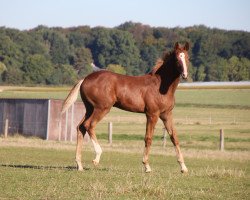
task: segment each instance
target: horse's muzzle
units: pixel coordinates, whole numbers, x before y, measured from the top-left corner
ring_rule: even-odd
[[[182,78],[186,80],[188,78],[188,74],[183,73],[181,74]]]

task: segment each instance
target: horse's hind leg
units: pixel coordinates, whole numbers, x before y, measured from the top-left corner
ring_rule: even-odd
[[[83,144],[83,140],[85,133],[86,135],[86,130],[84,126],[83,127],[83,122],[85,118],[86,117],[84,117],[77,127],[77,139],[76,152],[76,156],[75,160],[77,164],[77,167],[78,171],[82,171],[83,169],[81,161],[81,152]]]
[[[78,123],[77,130],[77,139],[76,152],[76,156],[75,160],[77,164],[77,169],[80,171],[84,170],[83,169],[81,161],[81,153],[83,144],[83,140],[84,136],[86,133],[86,129],[84,125],[84,122],[91,116],[93,112],[93,108],[88,102],[84,102],[84,103],[86,110],[85,116],[83,118],[79,124]]]
[[[84,125],[87,131],[88,132],[94,147],[96,155],[94,160],[92,161],[94,165],[98,165],[99,163],[102,152],[101,146],[99,144],[96,136],[95,129],[96,125],[110,110],[110,108],[101,109],[97,109],[95,108],[92,114],[84,123]]]

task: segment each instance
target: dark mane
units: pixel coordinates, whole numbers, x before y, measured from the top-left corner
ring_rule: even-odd
[[[153,67],[151,72],[149,74],[153,75],[156,74],[157,71],[162,67],[164,63],[166,63],[167,60],[173,55],[173,51],[169,51],[171,52],[167,52],[163,53],[162,58],[158,58],[156,62],[154,67]]]

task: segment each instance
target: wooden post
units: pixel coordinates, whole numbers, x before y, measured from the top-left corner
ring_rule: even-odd
[[[163,130],[163,138],[162,136],[163,140],[163,148],[167,147],[166,146],[166,129],[165,128],[161,129]]]
[[[7,138],[8,136],[9,120],[7,118],[5,121],[4,134],[4,138]]]
[[[113,132],[112,128],[113,130],[112,122],[109,122],[108,125],[108,131],[109,137],[108,135],[109,139],[109,144],[112,144],[112,130]]]
[[[70,128],[71,126],[70,133],[70,142],[74,141],[73,140],[72,137],[74,129],[74,103],[71,108],[71,115]]]
[[[58,123],[58,128],[59,126],[58,131],[58,141],[61,141],[61,137],[62,127],[62,114],[60,117],[60,121]]]
[[[67,140],[68,130],[68,109],[66,112],[65,128],[65,132],[64,139],[65,142]]]
[[[220,150],[223,151],[224,151],[224,133],[223,129],[220,129]]]
[[[46,136],[46,140],[50,139],[49,138],[50,126],[50,109],[51,105],[50,107],[51,103],[51,100],[48,100],[48,106],[47,113],[48,111],[47,118],[47,123]]]

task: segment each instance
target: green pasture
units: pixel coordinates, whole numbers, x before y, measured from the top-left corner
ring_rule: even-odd
[[[250,88],[246,87],[233,87],[235,88],[229,87],[217,88],[213,89],[198,87],[199,88],[192,87],[188,89],[177,89],[176,96],[176,106],[184,106],[215,107],[246,108],[250,109]],[[0,98],[25,98],[48,99],[65,99],[67,95],[71,88],[69,87],[22,87],[0,86]]]
[[[144,174],[141,162],[144,144],[143,140],[145,132],[145,115],[127,112],[114,108],[97,126],[97,136],[104,151],[100,166],[96,167],[92,166],[91,161],[94,157],[93,148],[90,142],[84,142],[83,152],[84,172],[77,172],[74,164],[75,143],[52,141],[46,141],[35,138],[24,138],[20,136],[16,136],[5,139],[0,136],[0,199],[248,199],[250,194],[249,174],[250,170],[250,88],[200,88],[186,89],[178,88],[176,95],[176,106],[174,110],[174,119],[180,142],[189,173],[185,175],[180,174],[173,147],[168,137],[165,149],[162,144],[163,125],[160,120],[156,125],[154,139],[152,146],[150,159],[153,172],[149,174]],[[64,99],[67,95],[70,88],[51,88],[0,87],[0,98],[45,98]],[[225,151],[219,151],[219,130],[224,129],[225,139]],[[108,144],[108,122],[113,122],[113,145]]]
[[[182,90],[184,89],[177,90],[176,97],[176,101],[177,105],[182,106],[190,106],[209,107],[228,108],[226,107],[235,108],[245,108],[250,109],[250,89],[227,89],[223,88],[225,89],[196,89]]]
[[[37,147],[18,147],[18,141],[16,146],[8,147],[1,147],[0,162],[0,199],[89,199],[233,199],[249,199],[249,175],[250,169],[249,160],[241,159],[236,156],[233,159],[223,158],[223,153],[217,158],[196,157],[196,156],[186,158],[186,163],[189,168],[189,174],[180,174],[179,167],[174,156],[151,154],[151,165],[154,171],[149,174],[144,174],[141,162],[141,152],[114,152],[106,150],[102,158],[100,166],[96,167],[92,166],[91,161],[94,155],[87,147],[83,153],[84,168],[84,172],[77,172],[73,161],[74,153],[72,145],[60,143],[52,144],[48,148],[48,142],[44,143],[40,141]],[[3,141],[2,139],[1,143],[6,143],[15,141]],[[34,140],[32,145],[38,141]]]
[[[198,88],[194,87],[189,89],[179,88],[176,93],[176,106],[174,109],[174,119],[181,145],[190,148],[212,149],[217,150],[219,145],[219,131],[223,128],[225,135],[225,148],[228,150],[250,150],[249,136],[250,132],[250,88],[240,87],[233,88],[231,87],[211,88]],[[113,138],[114,142],[127,140],[132,141],[139,141],[143,140],[145,131],[145,115],[127,112],[113,108],[109,114],[97,125],[97,134],[99,139],[107,140],[108,136],[108,122],[113,122]],[[1,87],[0,98],[43,98],[64,99],[67,95],[70,89],[69,87]],[[163,124],[159,120],[155,130],[155,140],[161,141]]]
[[[225,148],[228,150],[250,150],[250,102],[250,88],[240,87],[229,87],[203,88],[199,87],[185,88],[178,88],[176,95],[176,105],[174,109],[174,119],[181,145],[190,148],[213,149],[218,150],[219,132],[223,128],[225,135]],[[113,142],[126,140],[131,141],[139,141],[143,140],[145,131],[145,115],[127,112],[113,108],[109,114],[97,125],[97,134],[99,139],[107,140],[108,136],[108,122],[113,122]],[[70,89],[69,87],[9,87],[0,87],[0,98],[43,98],[64,99],[67,95]],[[161,141],[163,130],[163,125],[159,119],[155,131],[155,140]]]
[[[186,107],[177,106],[174,110],[174,118],[175,124],[182,147],[183,146],[190,148],[212,149],[217,150],[219,146],[219,135],[220,129],[224,129],[225,139],[225,148],[228,150],[250,150],[250,109],[222,108],[223,109],[218,108]],[[99,138],[102,139],[108,140],[108,122],[113,122],[113,141],[120,140],[143,140],[145,132],[145,126],[146,120],[145,115],[125,112],[114,108],[97,126],[97,133]],[[154,138],[157,141],[161,141],[163,133],[163,123],[159,120],[156,126]],[[168,142],[170,143],[167,137]]]

